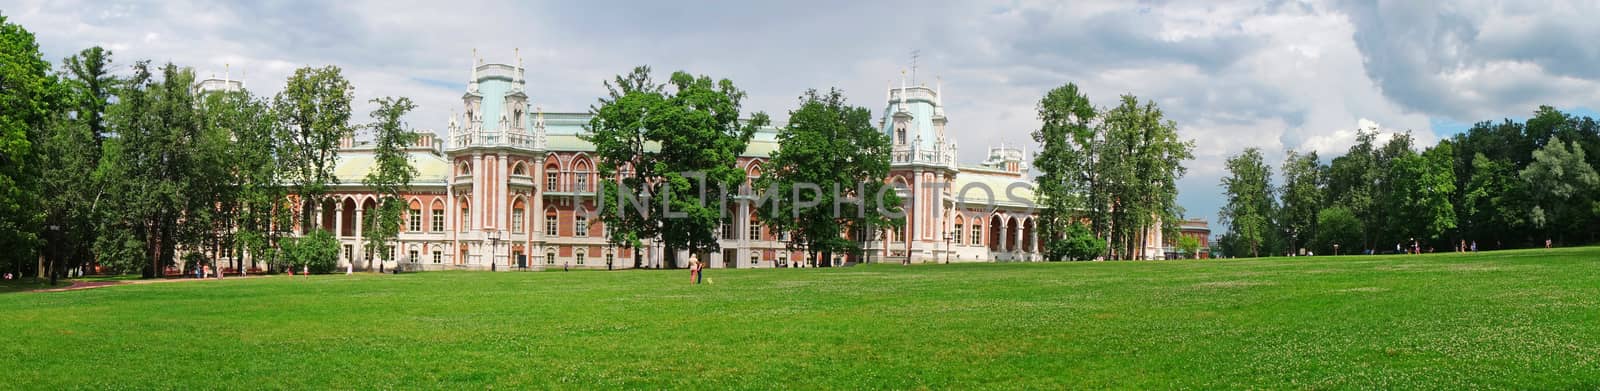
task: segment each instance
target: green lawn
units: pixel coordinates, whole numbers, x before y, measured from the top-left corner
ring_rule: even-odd
[[[1416,256],[1356,256],[1244,260],[918,266],[878,265],[828,270],[711,270],[708,285],[690,286],[687,271],[484,273],[287,277],[132,285],[69,292],[0,294],[0,388],[339,388],[344,389],[769,388],[1062,388],[1479,389],[1483,388],[1592,389],[1600,386],[1600,247]]]

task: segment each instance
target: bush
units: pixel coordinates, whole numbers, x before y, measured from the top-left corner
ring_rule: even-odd
[[[1317,231],[1314,245],[1318,252],[1331,255],[1335,253],[1332,248],[1332,244],[1340,244],[1339,254],[1360,254],[1364,249],[1361,223],[1349,209],[1335,206],[1318,212]]]
[[[1092,260],[1102,255],[1106,245],[1105,241],[1095,237],[1090,229],[1081,223],[1074,223],[1069,225],[1063,230],[1061,238],[1049,242],[1046,250],[1048,259],[1053,261],[1066,260]]]
[[[282,245],[283,254],[290,267],[297,269],[305,267],[314,273],[328,273],[334,271],[337,266],[339,251],[339,244],[337,240],[329,231],[318,229],[303,237],[286,239]]]

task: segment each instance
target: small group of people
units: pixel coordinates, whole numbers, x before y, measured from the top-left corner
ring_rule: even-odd
[[[699,261],[697,256],[691,254],[688,262],[691,275],[691,284],[700,284],[704,274],[703,269],[706,267]]]
[[[1475,240],[1470,242],[1470,244],[1464,239],[1460,241],[1456,250],[1459,253],[1468,253],[1466,252],[1477,253],[1477,244]]]
[[[8,272],[4,274],[4,280],[12,280],[14,279],[14,275],[13,274]]]

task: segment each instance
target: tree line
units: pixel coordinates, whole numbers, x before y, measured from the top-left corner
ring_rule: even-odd
[[[340,139],[352,135],[356,128],[372,129],[377,165],[363,183],[381,194],[384,201],[368,222],[366,245],[381,250],[396,234],[400,216],[396,197],[409,183],[412,169],[403,150],[414,135],[399,119],[415,107],[405,98],[376,98],[372,124],[350,123],[353,88],[337,66],[300,68],[286,80],[283,90],[269,99],[242,88],[201,89],[192,68],[143,60],[119,67],[108,49],[93,46],[64,59],[56,70],[44,58],[32,33],[0,17],[0,86],[0,249],[0,269],[18,275],[47,275],[51,279],[92,266],[103,272],[159,276],[180,263],[211,266],[213,270],[259,266],[281,270],[290,266],[331,270],[338,251],[330,233],[312,228],[318,202],[293,202],[319,199],[338,180],[332,175]],[[297,224],[309,234],[304,238],[284,237]],[[233,265],[216,264],[219,258],[235,258]],[[247,253],[250,265],[237,263]]]
[[[1227,201],[1218,218],[1230,225],[1217,244],[1228,256],[1260,256],[1299,253],[1344,254],[1471,249],[1498,249],[1594,242],[1600,227],[1595,218],[1600,209],[1595,193],[1600,187],[1595,168],[1600,158],[1591,152],[1600,147],[1600,126],[1593,118],[1577,116],[1541,105],[1527,121],[1485,121],[1419,151],[1410,132],[1393,132],[1380,146],[1378,129],[1358,129],[1356,142],[1342,155],[1325,162],[1316,152],[1289,151],[1277,171],[1282,184],[1273,184],[1273,168],[1255,147],[1228,158],[1227,175],[1220,183]]]

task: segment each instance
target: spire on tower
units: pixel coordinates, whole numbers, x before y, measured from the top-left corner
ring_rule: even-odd
[[[900,111],[907,111],[908,109],[906,105],[907,86],[906,71],[902,69],[902,85],[900,91]]]

